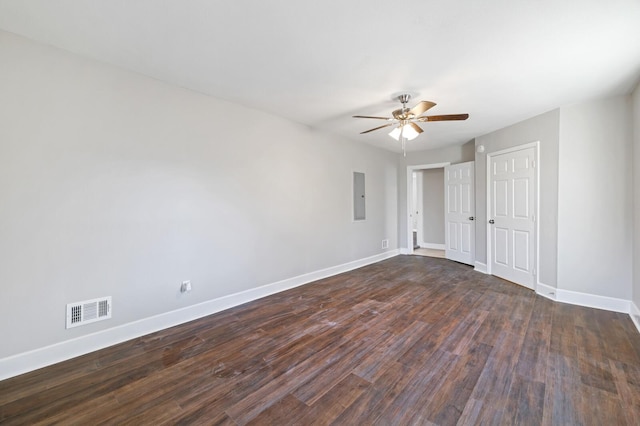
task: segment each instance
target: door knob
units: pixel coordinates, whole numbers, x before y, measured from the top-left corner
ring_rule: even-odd
[[[494,224],[496,222],[492,219],[490,220],[489,221],[490,224]]]
[[[468,220],[473,221],[474,219],[474,217],[472,216],[468,218],[470,219]]]

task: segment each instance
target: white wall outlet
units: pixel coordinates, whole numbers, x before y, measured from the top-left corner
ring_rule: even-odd
[[[192,290],[191,281],[189,280],[182,282],[180,290],[183,293],[189,292]]]
[[[389,247],[389,240],[387,239],[383,239],[382,242],[382,249],[385,249]]]

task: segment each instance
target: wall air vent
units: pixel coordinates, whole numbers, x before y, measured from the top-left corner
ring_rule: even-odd
[[[68,304],[66,306],[66,329],[111,318],[111,296]]]

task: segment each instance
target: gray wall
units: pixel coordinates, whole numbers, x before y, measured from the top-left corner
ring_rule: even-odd
[[[631,108],[629,96],[620,96],[560,108],[560,131],[558,209],[558,288],[592,294],[631,300],[632,249],[633,229]]]
[[[445,244],[444,193],[444,168],[422,170],[423,186],[423,242],[431,244]]]
[[[413,165],[419,165],[443,163],[447,162],[455,164],[474,160],[474,141],[472,140],[463,145],[447,147],[438,149],[415,152],[409,152],[406,157],[399,157],[400,161],[397,173],[398,185],[398,246],[404,248],[408,247],[407,244],[407,167]]]
[[[631,103],[633,127],[633,162],[632,166],[633,170],[633,208],[634,214],[633,219],[634,223],[633,242],[633,273],[632,300],[638,309],[640,306],[640,82],[633,92],[631,98]]]
[[[278,117],[231,104],[0,32],[0,235],[1,283],[0,312],[1,358],[310,272],[381,253],[381,239],[390,239],[390,250],[397,248],[398,155],[331,137]],[[103,296],[113,296],[113,319],[65,331],[65,304]],[[367,221],[352,222],[352,171],[366,172]],[[194,291],[183,296],[179,292],[180,282],[190,278]]]
[[[476,146],[484,145],[486,151],[482,154],[477,153],[475,165],[476,205],[476,260],[485,264],[487,260],[486,251],[487,214],[486,207],[486,164],[487,154],[508,148],[536,141],[540,141],[540,216],[539,220],[540,232],[540,244],[539,277],[541,283],[556,287],[557,267],[557,256],[558,168],[559,122],[559,111],[557,109],[480,137],[476,138]]]

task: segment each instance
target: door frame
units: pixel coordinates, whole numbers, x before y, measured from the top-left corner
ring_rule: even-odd
[[[413,231],[411,214],[413,207],[413,171],[442,168],[451,164],[450,162],[444,162],[442,163],[437,163],[407,166],[406,181],[407,192],[406,190],[407,201],[406,224],[407,247],[400,252],[403,254],[414,254],[413,243]]]
[[[486,154],[486,195],[486,217],[485,221],[486,233],[486,255],[487,259],[486,270],[487,274],[492,275],[492,255],[491,228],[488,223],[491,217],[491,207],[492,203],[491,192],[491,173],[490,166],[492,157],[525,149],[534,148],[536,164],[534,170],[535,175],[534,179],[536,187],[534,196],[536,221],[534,225],[535,239],[535,245],[533,265],[534,273],[534,291],[537,291],[539,283],[539,264],[540,242],[540,234],[539,230],[540,224],[540,149],[540,141],[535,141],[491,152]]]
[[[424,207],[423,180],[423,176],[421,172],[423,170],[417,170],[413,172],[413,176],[419,177],[421,179],[414,179],[415,186],[412,191],[416,191],[416,195],[415,199],[416,203],[412,205],[417,217],[416,225],[417,241],[418,246],[423,240],[424,227],[423,212]]]

